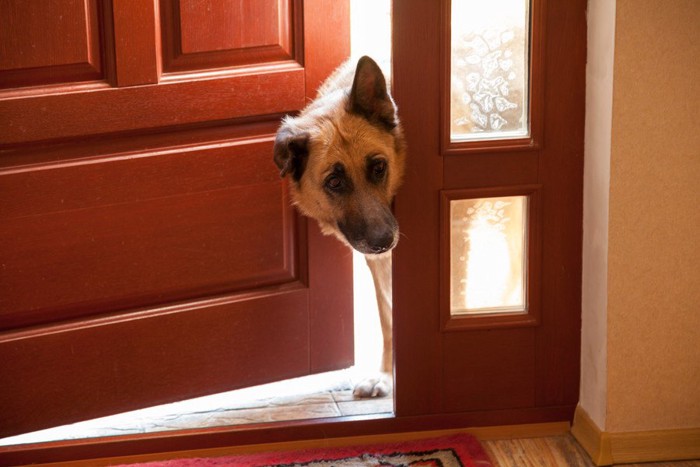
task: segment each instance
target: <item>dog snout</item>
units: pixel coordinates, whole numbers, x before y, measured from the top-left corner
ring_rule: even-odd
[[[398,240],[398,224],[390,211],[387,209],[378,216],[352,216],[338,223],[338,227],[349,244],[358,251],[364,254],[380,254],[388,251],[395,247]]]
[[[386,252],[394,247],[396,238],[395,229],[388,225],[385,229],[376,229],[376,232],[368,232],[366,240],[369,252],[373,254],[380,254]]]

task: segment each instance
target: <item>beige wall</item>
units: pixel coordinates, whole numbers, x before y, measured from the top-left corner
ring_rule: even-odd
[[[615,2],[608,0],[589,0],[588,15],[588,54],[586,76],[586,104],[584,186],[584,206],[583,219],[584,227],[583,248],[581,386],[580,404],[584,407],[591,418],[599,427],[605,426],[607,409],[607,300],[608,234],[612,105],[615,28]]]
[[[700,427],[700,0],[617,0],[615,9],[613,86],[609,157],[609,186],[607,251],[584,247],[584,255],[596,256],[583,261],[598,265],[598,270],[584,268],[584,331],[583,335],[581,405],[601,429],[608,432],[625,432]],[[588,131],[592,124],[590,117],[587,122],[587,190],[595,189],[589,177],[605,156],[605,143],[599,144]],[[585,355],[605,341],[605,363],[592,364]],[[586,245],[601,225],[584,220]],[[600,264],[607,264],[607,276],[603,284],[591,274],[600,273]],[[588,190],[585,200],[592,203],[587,212],[602,205]],[[587,111],[594,111],[605,103],[588,101]],[[589,14],[595,11],[595,4],[612,0],[591,0]],[[589,50],[589,80],[593,78],[591,58],[594,47]],[[599,299],[586,310],[587,292],[589,305],[597,293]],[[587,378],[594,378],[599,384],[592,384]]]

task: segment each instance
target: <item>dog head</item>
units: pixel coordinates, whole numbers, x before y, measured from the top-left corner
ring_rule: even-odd
[[[333,234],[363,254],[380,254],[390,250],[398,243],[398,224],[391,211],[391,203],[402,178],[405,158],[405,143],[393,100],[389,94],[384,76],[376,63],[368,57],[361,57],[353,74],[351,67],[346,75],[341,69],[324,84],[317,98],[297,117],[286,117],[277,133],[274,149],[274,160],[283,176],[291,177],[290,190],[294,203],[303,214],[317,220],[325,234]]]

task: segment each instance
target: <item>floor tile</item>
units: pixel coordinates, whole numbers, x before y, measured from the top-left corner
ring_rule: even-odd
[[[0,446],[7,445],[52,441],[64,439],[77,439],[217,426],[224,426],[293,420],[335,417],[343,415],[363,415],[375,413],[391,413],[393,406],[391,397],[379,399],[355,399],[352,393],[352,378],[342,371],[281,382],[219,394],[87,421],[0,440]]]
[[[389,398],[383,398],[379,399],[371,399],[337,402],[337,404],[341,414],[345,416],[362,415],[372,414],[391,413],[393,412],[393,399]]]

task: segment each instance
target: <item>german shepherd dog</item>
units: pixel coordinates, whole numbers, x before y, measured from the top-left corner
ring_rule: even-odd
[[[391,204],[403,175],[405,160],[405,141],[394,102],[387,89],[387,84],[381,69],[370,57],[359,58],[356,68],[349,61],[336,70],[321,86],[315,99],[296,117],[285,116],[277,133],[274,148],[274,159],[282,177],[289,176],[292,201],[303,215],[316,219],[323,233],[335,236],[344,243],[365,255],[375,286],[383,338],[383,350],[380,376],[367,378],[355,386],[354,393],[357,397],[385,396],[390,390],[392,369],[391,254],[399,239],[398,224],[391,210]]]

